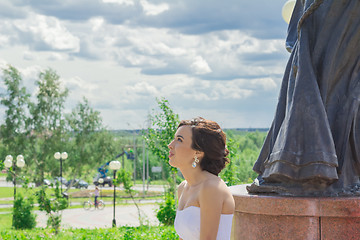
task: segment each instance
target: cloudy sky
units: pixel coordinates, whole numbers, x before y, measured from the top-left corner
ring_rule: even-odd
[[[0,5],[0,67],[4,69],[9,63],[21,72],[26,87],[33,95],[36,91],[35,84],[39,71],[49,68],[54,69],[61,78],[61,83],[71,91],[65,107],[68,113],[84,96],[88,99],[92,107],[100,112],[106,126],[110,129],[137,129],[145,126],[148,113],[156,106],[156,97],[164,97],[168,99],[173,109],[183,119],[202,116],[216,121],[225,128],[269,127],[274,114],[283,72],[289,55],[284,47],[287,25],[281,17],[281,8],[287,0],[90,0],[1,0]],[[0,81],[0,92],[4,92],[4,84]],[[0,117],[3,122],[4,109],[1,108]]]

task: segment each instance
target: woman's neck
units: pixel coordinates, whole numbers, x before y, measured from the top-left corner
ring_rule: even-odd
[[[207,171],[204,171],[199,167],[195,169],[189,169],[185,171],[181,171],[185,179],[190,186],[195,186],[203,182],[207,177]]]

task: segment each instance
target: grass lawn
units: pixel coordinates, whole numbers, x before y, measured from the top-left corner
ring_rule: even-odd
[[[150,185],[168,185],[168,182],[165,180],[151,180]],[[141,180],[137,180],[135,181],[136,185],[142,185],[143,183],[143,181]],[[147,181],[145,181],[145,185],[147,185]]]
[[[5,229],[10,229],[12,225],[12,214],[8,213],[10,214],[0,214],[0,230]]]

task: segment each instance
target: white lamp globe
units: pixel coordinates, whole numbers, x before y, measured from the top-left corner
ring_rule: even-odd
[[[7,155],[5,159],[8,160],[12,161],[13,159],[12,155]]]
[[[10,168],[12,165],[12,160],[8,158],[6,158],[4,162],[4,164],[6,168]]]
[[[18,158],[20,157],[18,156],[16,164],[17,167],[22,168],[25,166],[25,162],[23,157]],[[22,156],[21,154],[20,156]]]
[[[287,1],[284,5],[282,9],[282,16],[285,21],[285,22],[289,24],[291,18],[295,5],[296,1],[294,0],[291,0]]]
[[[61,153],[61,158],[63,159],[67,159],[68,158],[68,154],[66,152],[62,152],[64,153]]]
[[[54,158],[58,160],[59,160],[61,156],[60,152],[57,152],[54,154]]]
[[[110,169],[115,170],[116,170],[120,169],[120,165],[121,166],[119,161],[111,161],[109,165]]]
[[[101,184],[105,181],[104,180],[103,178],[99,178],[98,182]]]

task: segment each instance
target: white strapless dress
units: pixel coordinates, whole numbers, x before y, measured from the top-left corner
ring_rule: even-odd
[[[182,210],[177,210],[175,221],[174,223],[175,229],[180,238],[184,240],[200,240],[200,208],[195,206],[190,206]],[[218,232],[216,240],[228,240],[230,239],[232,224],[233,214],[221,214]]]

